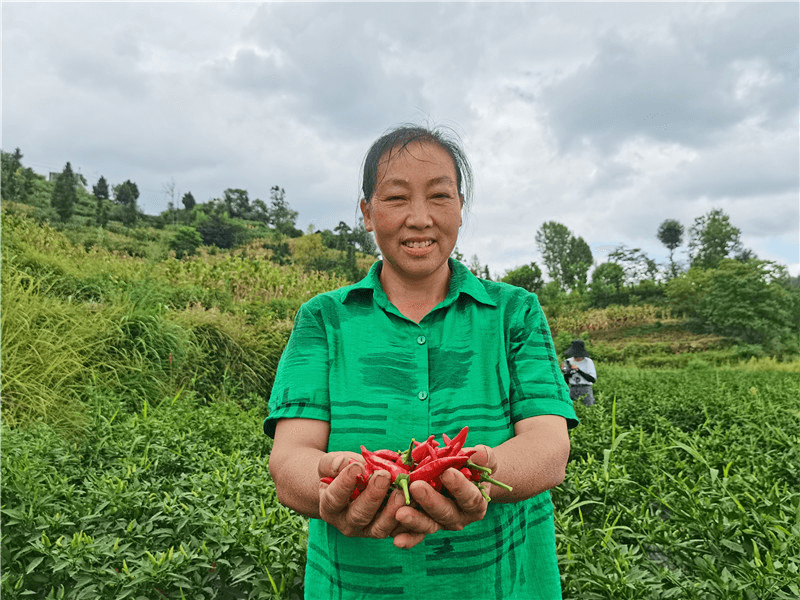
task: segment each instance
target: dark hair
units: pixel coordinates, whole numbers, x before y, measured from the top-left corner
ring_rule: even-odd
[[[448,153],[453,160],[457,178],[456,184],[459,192],[463,198],[463,205],[468,208],[472,201],[473,181],[472,169],[460,142],[458,135],[451,129],[446,130],[442,127],[436,127],[428,128],[416,125],[407,125],[397,126],[385,133],[372,144],[364,160],[362,171],[362,188],[363,198],[366,202],[370,201],[378,181],[378,168],[381,158],[388,152],[404,150],[409,144],[430,142],[436,144]]]

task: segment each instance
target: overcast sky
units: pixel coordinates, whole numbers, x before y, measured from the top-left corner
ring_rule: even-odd
[[[598,265],[616,244],[641,249],[661,263],[669,254],[655,235],[664,219],[678,219],[688,231],[676,257],[685,261],[689,228],[696,218],[720,207],[740,230],[745,247],[800,274],[799,134],[798,3],[233,3],[2,2],[2,7],[2,150],[22,149],[24,165],[41,174],[62,170],[67,161],[93,185],[102,174],[113,185],[130,179],[139,185],[141,210],[156,215],[167,208],[169,183],[179,196],[190,190],[199,203],[223,196],[225,188],[240,188],[267,202],[272,185],[284,187],[288,203],[299,212],[298,227],[333,228],[341,221],[355,225],[361,162],[371,142],[393,125],[406,122],[448,125],[460,135],[475,171],[475,200],[457,246],[468,260],[474,253],[496,275],[534,260],[545,270],[533,239],[542,222],[557,220],[590,245]]]

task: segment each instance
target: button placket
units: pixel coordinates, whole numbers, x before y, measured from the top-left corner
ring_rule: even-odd
[[[416,396],[419,401],[424,402],[428,400],[429,396],[429,384],[430,380],[429,369],[428,351],[427,342],[429,340],[420,326],[415,339],[417,348],[416,351],[418,359],[419,371],[419,387]]]

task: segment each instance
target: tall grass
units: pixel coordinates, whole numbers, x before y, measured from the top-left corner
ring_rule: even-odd
[[[3,214],[2,246],[2,384],[3,388],[2,419],[12,427],[39,420],[48,421],[63,433],[79,431],[83,418],[82,398],[99,388],[122,396],[134,411],[145,402],[154,403],[181,390],[196,392],[205,402],[233,397],[247,406],[269,393],[278,359],[289,334],[294,313],[305,299],[343,284],[342,280],[274,265],[252,250],[238,254],[203,254],[195,260],[150,261],[99,247],[73,244],[64,233],[16,214]]]
[[[83,409],[80,396],[82,388],[88,383],[86,367],[98,349],[97,331],[103,319],[82,305],[61,302],[43,294],[39,282],[6,264],[2,269],[1,285],[2,321],[0,332],[0,380],[2,384],[2,417],[10,427],[35,420],[45,420],[62,430],[80,428],[83,418]]]

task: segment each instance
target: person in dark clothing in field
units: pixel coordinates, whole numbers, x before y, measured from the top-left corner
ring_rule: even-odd
[[[570,396],[573,401],[581,399],[586,406],[595,405],[595,400],[592,387],[597,377],[595,366],[587,351],[583,340],[573,340],[565,354],[567,358],[561,367],[565,380],[569,384]]]

